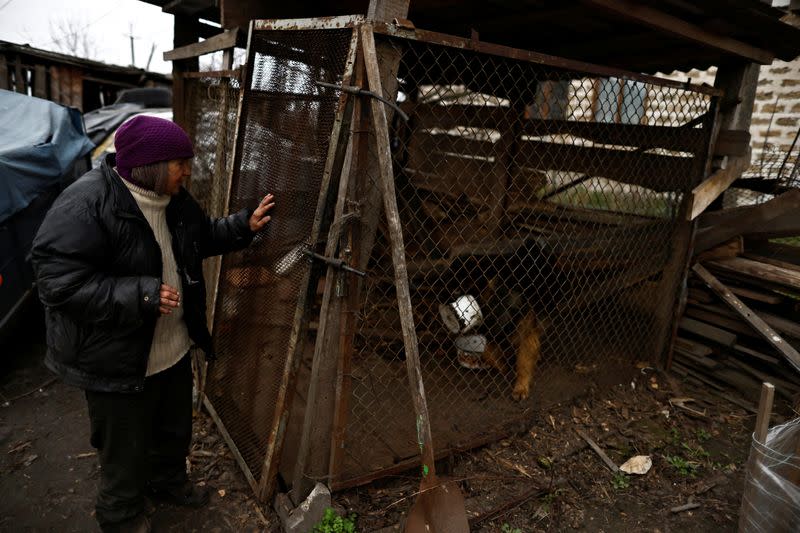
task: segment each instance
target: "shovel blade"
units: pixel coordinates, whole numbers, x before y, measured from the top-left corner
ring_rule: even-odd
[[[404,532],[409,533],[469,533],[469,526],[466,514],[464,499],[457,482],[440,478],[433,483],[424,481],[419,495],[409,511],[406,521]]]

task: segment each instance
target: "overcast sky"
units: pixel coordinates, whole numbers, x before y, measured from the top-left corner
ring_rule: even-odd
[[[51,29],[65,23],[84,29],[89,38],[91,47],[94,52],[91,58],[112,64],[127,65],[131,64],[130,34],[133,29],[135,62],[138,68],[146,67],[151,48],[155,43],[155,49],[149,70],[160,72],[171,72],[171,64],[162,60],[163,52],[172,49],[173,27],[173,16],[162,12],[160,8],[137,0],[0,0],[0,40],[23,44],[47,50],[59,51],[54,43]]]

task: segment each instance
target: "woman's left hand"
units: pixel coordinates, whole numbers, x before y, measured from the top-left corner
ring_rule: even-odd
[[[257,232],[263,228],[272,218],[266,214],[275,206],[273,194],[267,194],[261,201],[258,207],[254,211],[249,220],[249,226],[252,232]]]

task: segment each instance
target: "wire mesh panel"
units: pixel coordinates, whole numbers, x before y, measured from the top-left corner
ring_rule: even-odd
[[[549,405],[585,391],[591,382],[619,383],[637,360],[654,360],[667,334],[677,287],[676,277],[665,273],[684,257],[689,243],[673,239],[685,226],[684,199],[703,174],[714,111],[710,92],[639,76],[604,76],[558,67],[563,63],[513,58],[509,51],[477,51],[454,39],[426,42],[419,32],[409,39],[376,35],[383,68],[397,68],[398,101],[411,118],[405,123],[395,112],[391,134],[398,205],[403,226],[414,313],[435,448],[439,454],[484,443],[515,422]],[[342,462],[333,470],[337,487],[360,482],[416,461],[419,449],[408,384],[389,244],[384,222],[377,222],[348,379],[351,391]],[[360,199],[362,213],[370,211],[364,202],[378,197],[366,191]],[[378,174],[366,176],[367,186],[377,187]]]
[[[212,73],[197,73],[197,77],[189,77],[184,80],[184,93],[186,128],[195,148],[195,156],[193,160],[192,177],[188,187],[192,195],[210,217],[219,217],[226,214],[226,202],[233,160],[240,88],[239,76],[219,75]],[[207,286],[207,308],[210,315],[212,309],[220,258],[215,257],[204,261],[204,276]]]
[[[272,434],[278,416],[279,397],[292,385],[285,383],[286,362],[303,338],[299,331],[309,284],[309,264],[305,251],[315,244],[315,219],[326,193],[323,186],[330,141],[340,103],[340,92],[318,87],[316,81],[337,82],[343,78],[351,44],[352,29],[288,31],[251,31],[248,59],[248,73],[240,115],[234,176],[232,182],[229,212],[256,205],[267,192],[275,194],[276,204],[269,224],[246,250],[224,256],[214,319],[215,342],[219,359],[210,373],[206,395],[238,451],[251,483],[260,478],[269,447],[277,445]]]

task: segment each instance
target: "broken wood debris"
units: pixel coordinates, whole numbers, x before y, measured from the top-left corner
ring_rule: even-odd
[[[775,385],[775,393],[789,401],[800,391],[800,247],[784,242],[774,242],[774,237],[784,235],[792,227],[795,235],[800,235],[800,222],[795,209],[800,191],[794,190],[756,207],[739,207],[703,213],[699,218],[700,234],[687,284],[686,303],[672,350],[671,369],[687,379],[702,383],[709,391],[755,413],[755,406],[735,396],[734,392],[756,398],[762,382],[769,381]],[[771,235],[773,216],[781,216],[780,232]],[[672,404],[692,416],[685,407]]]
[[[615,473],[619,472],[619,468],[602,449],[602,448],[584,432],[576,429],[576,431],[581,438],[585,440],[592,449],[601,459],[612,472]]]

